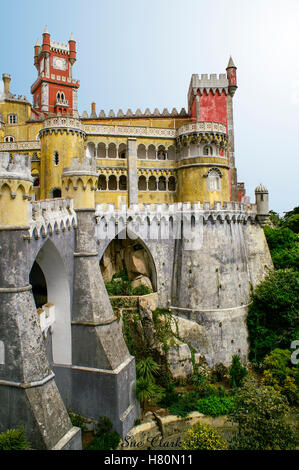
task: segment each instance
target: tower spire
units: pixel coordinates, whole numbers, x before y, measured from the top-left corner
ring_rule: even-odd
[[[231,54],[230,57],[227,67],[228,68],[236,68],[236,67],[233,60]]]

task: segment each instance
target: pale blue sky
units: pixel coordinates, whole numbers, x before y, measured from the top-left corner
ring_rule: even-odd
[[[231,53],[237,68],[239,87],[234,98],[235,140],[238,181],[245,181],[248,195],[254,200],[254,188],[261,182],[268,187],[270,195],[270,208],[281,213],[299,204],[298,152],[299,124],[299,0],[214,0],[210,3],[206,0],[63,0],[12,0],[8,2],[0,0],[0,73],[6,72],[12,75],[12,92],[30,97],[30,87],[37,75],[33,63],[33,47],[38,37],[40,41],[46,23],[53,40],[66,43],[72,31],[77,42],[78,60],[74,67],[74,77],[80,80],[79,111],[90,110],[91,101],[97,102],[97,112],[131,108],[133,112],[138,109],[187,108],[187,93],[192,73],[224,73]]]

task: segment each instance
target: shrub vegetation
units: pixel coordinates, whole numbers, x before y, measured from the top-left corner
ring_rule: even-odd
[[[104,416],[99,418],[97,429],[95,431],[95,438],[90,444],[86,446],[85,450],[115,450],[117,447],[121,439],[118,433],[114,431],[112,433],[112,424],[109,418]]]
[[[192,428],[187,431],[187,435],[185,439],[182,444],[182,448],[185,450],[227,450],[228,446],[225,440],[213,426],[206,424],[198,423]]]
[[[7,431],[0,434],[0,450],[28,450],[30,449],[30,445],[26,438],[24,434],[24,431],[22,427],[17,428],[19,429],[13,429],[7,430]]]

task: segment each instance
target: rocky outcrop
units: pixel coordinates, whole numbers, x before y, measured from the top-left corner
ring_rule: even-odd
[[[105,282],[111,281],[113,275],[121,272],[125,269],[127,272],[129,280],[132,281],[133,288],[143,285],[147,286],[153,292],[152,268],[146,248],[137,241],[128,239],[122,240],[115,239],[109,244],[102,257],[100,264],[103,277]]]
[[[189,375],[192,375],[193,371],[192,356],[189,346],[185,343],[177,339],[177,344],[170,347],[167,353],[167,361],[169,369],[173,378],[181,377],[185,377]]]
[[[199,353],[193,355],[189,341],[191,334],[190,325],[185,325],[184,320],[172,317],[168,311],[164,310],[155,315],[155,320],[153,313],[158,307],[158,296],[148,295],[149,296],[140,297],[139,306],[140,323],[139,327],[142,331],[142,337],[147,349],[154,351],[155,355],[160,358],[160,362],[164,363],[173,378],[182,377],[186,377],[193,374],[194,370],[194,364],[202,362],[203,358]],[[186,334],[186,341],[181,333]]]
[[[153,291],[152,283],[148,277],[143,275],[139,275],[141,276],[137,276],[132,282],[132,287],[133,289],[139,287],[139,286],[143,286],[148,287],[151,292]]]

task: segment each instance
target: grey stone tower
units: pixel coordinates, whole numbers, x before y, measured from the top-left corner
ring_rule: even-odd
[[[269,196],[267,188],[261,184],[255,189],[255,199],[257,210],[257,218],[259,222],[262,226],[264,226],[269,218]]]

